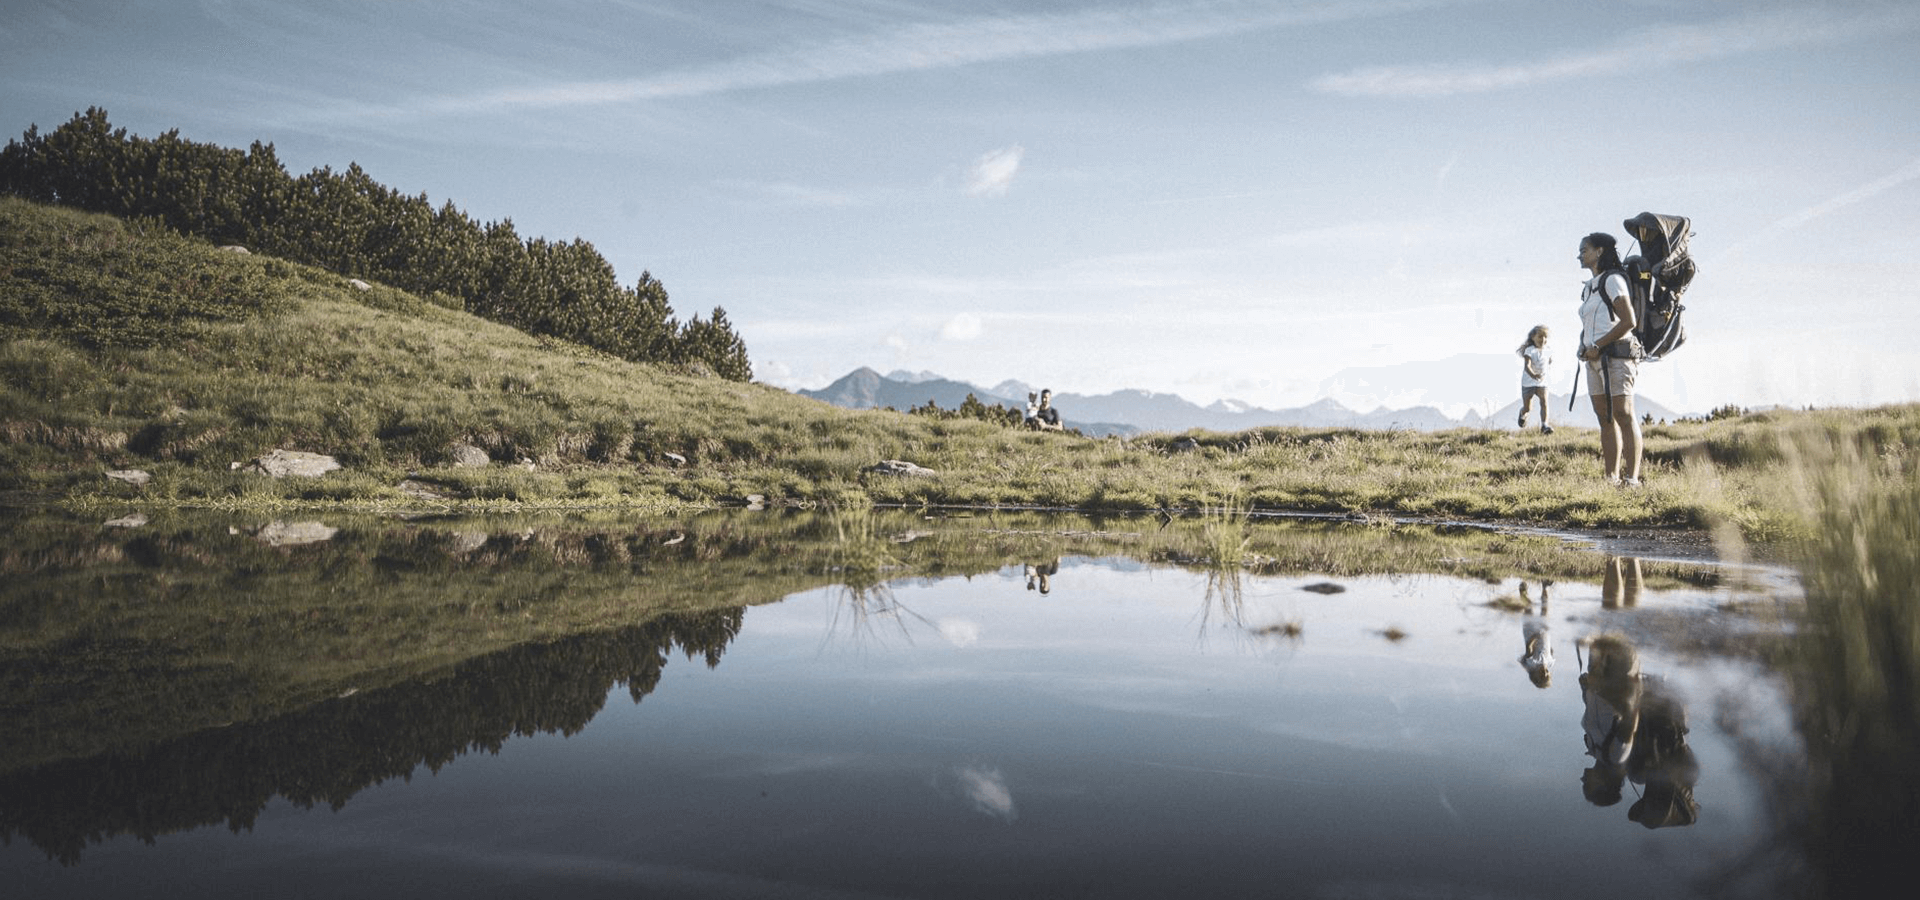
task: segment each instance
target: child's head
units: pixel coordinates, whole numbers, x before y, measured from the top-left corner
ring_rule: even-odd
[[[1537,346],[1545,346],[1549,337],[1549,329],[1544,325],[1536,325],[1530,331],[1527,338],[1528,343]]]

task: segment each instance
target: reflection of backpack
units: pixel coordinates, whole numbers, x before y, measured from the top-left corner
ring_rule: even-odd
[[[1683,344],[1686,337],[1680,318],[1685,308],[1679,300],[1698,270],[1688,251],[1688,241],[1692,235],[1690,219],[1684,217],[1644,212],[1623,222],[1628,235],[1639,243],[1642,253],[1628,257],[1622,262],[1637,320],[1634,333],[1647,359],[1658,360]]]

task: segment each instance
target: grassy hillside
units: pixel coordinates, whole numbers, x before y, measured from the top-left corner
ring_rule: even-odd
[[[81,506],[292,506],[503,508],[601,506],[656,509],[736,504],[757,493],[772,503],[1034,505],[1120,510],[1220,507],[1529,521],[1579,526],[1729,527],[1763,541],[1805,531],[1812,519],[1776,485],[1791,475],[1790,447],[1807,440],[1850,445],[1910,468],[1905,448],[1920,444],[1920,408],[1757,415],[1648,429],[1649,487],[1626,493],[1603,484],[1591,433],[1545,435],[1469,430],[1435,433],[1269,428],[1233,434],[1192,432],[1198,447],[1181,453],[1165,433],[1121,441],[1019,431],[979,421],[840,409],[766,386],[725,381],[698,370],[626,361],[549,338],[537,338],[378,284],[363,290],[331,272],[257,255],[234,254],[151,226],[0,198],[0,498]],[[334,454],[346,468],[317,479],[274,480],[232,466],[277,448]],[[869,473],[881,459],[906,459],[939,473],[922,479]],[[450,449],[459,442],[485,449],[493,465],[455,468]],[[104,478],[106,470],[148,470],[154,479],[141,488]]]

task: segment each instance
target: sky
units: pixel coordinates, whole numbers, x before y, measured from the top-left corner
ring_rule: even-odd
[[[1332,396],[1357,409],[1458,400],[1435,384],[1330,382],[1337,373],[1511,352],[1535,323],[1552,328],[1558,391],[1573,377],[1583,234],[1612,232],[1642,210],[1691,217],[1699,274],[1686,296],[1687,346],[1642,370],[1641,392],[1674,409],[1920,402],[1920,3],[1871,0],[1089,0],[998,3],[987,0],[542,0],[87,2],[0,0],[0,134],[53,128],[93,105],[131,132],[234,146],[270,141],[293,174],[357,162],[378,182],[489,221],[510,218],[522,235],[591,241],[629,285],[645,270],[662,281],[682,318],[722,306],[748,346],[758,381],[816,389],[860,366],[931,372],[988,386],[1010,378],[1082,395],[1128,388],[1281,408]],[[1518,358],[1511,383],[1485,386],[1497,406],[1517,393]]]

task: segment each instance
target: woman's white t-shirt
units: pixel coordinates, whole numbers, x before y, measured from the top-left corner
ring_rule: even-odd
[[[1591,346],[1596,339],[1604,335],[1613,328],[1615,319],[1610,311],[1608,298],[1627,296],[1627,284],[1623,275],[1615,270],[1589,279],[1584,287],[1579,314],[1582,325],[1581,346]],[[1600,281],[1605,278],[1605,295],[1603,298]]]

